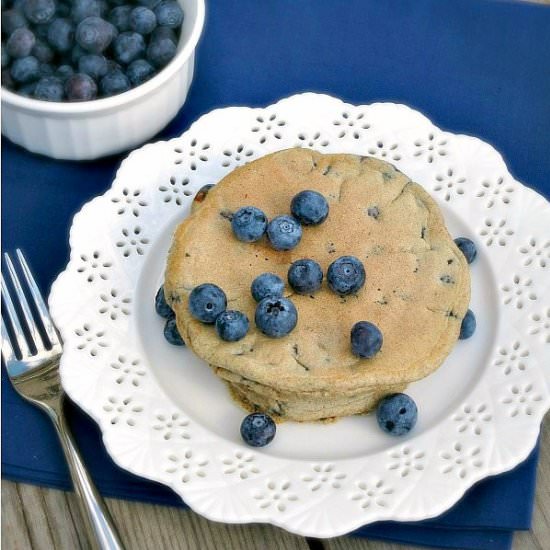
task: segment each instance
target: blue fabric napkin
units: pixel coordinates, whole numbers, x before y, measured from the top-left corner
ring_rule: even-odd
[[[172,137],[181,133],[200,115],[217,107],[237,104],[262,106],[297,92],[309,90],[333,94],[351,102],[395,101],[405,103],[425,113],[438,125],[451,131],[476,135],[494,145],[503,154],[513,175],[550,197],[550,102],[550,72],[547,55],[550,50],[550,8],[535,5],[481,0],[421,0],[382,2],[375,0],[348,0],[344,3],[326,0],[263,0],[226,0],[208,3],[206,29],[198,51],[196,76],[186,106],[160,137]],[[20,247],[27,253],[42,289],[46,290],[68,259],[68,230],[72,216],[87,200],[108,189],[121,157],[83,163],[61,162],[32,155],[4,140],[2,155],[2,245],[5,251]],[[478,483],[454,508],[439,518],[415,524],[380,523],[359,530],[356,535],[439,547],[485,549],[502,549],[511,546],[511,530],[529,528],[533,501],[537,455],[536,449],[526,461],[511,472]],[[46,418],[15,395],[2,370],[2,475],[6,478],[64,488],[69,487],[67,472],[53,431]],[[88,465],[102,492],[106,495],[181,506],[181,501],[165,487],[139,479],[117,468],[106,455],[96,425],[75,407],[71,407],[71,420]]]

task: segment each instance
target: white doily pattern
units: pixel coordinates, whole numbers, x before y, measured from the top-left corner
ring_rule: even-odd
[[[227,522],[270,522],[298,534],[321,537],[336,536],[377,520],[417,520],[438,515],[455,503],[477,480],[512,468],[527,456],[536,441],[542,417],[550,405],[550,207],[544,198],[512,179],[500,155],[492,147],[475,138],[441,131],[422,115],[405,106],[387,103],[353,106],[324,95],[301,94],[262,109],[226,108],[205,115],[178,139],[143,146],[124,161],[110,190],[84,206],[74,219],[70,234],[71,260],[52,288],[49,307],[66,343],[61,366],[63,385],[70,396],[100,424],[108,451],[117,464],[133,473],[169,485],[197,512],[215,520]],[[136,292],[142,271],[168,218],[188,210],[195,192],[206,183],[214,183],[236,167],[270,152],[294,146],[310,147],[321,152],[369,154],[393,163],[466,223],[480,240],[479,254],[488,258],[495,281],[496,337],[483,370],[465,401],[433,427],[387,450],[363,456],[331,461],[285,459],[249,449],[213,434],[173,404],[156,381],[140,340],[135,318],[140,299]]]

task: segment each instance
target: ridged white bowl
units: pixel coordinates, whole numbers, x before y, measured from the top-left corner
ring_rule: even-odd
[[[117,96],[80,103],[56,103],[27,98],[2,88],[2,133],[13,142],[31,151],[59,159],[76,160],[93,159],[127,150],[141,144],[156,134],[170,122],[184,103],[193,77],[195,50],[204,25],[205,8],[203,0],[179,0],[185,14],[178,51],[174,59],[157,75],[142,85]]]

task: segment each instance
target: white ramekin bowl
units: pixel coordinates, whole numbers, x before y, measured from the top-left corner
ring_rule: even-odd
[[[136,88],[117,96],[80,103],[56,103],[27,98],[2,88],[2,132],[7,138],[31,151],[60,159],[80,160],[93,159],[127,150],[141,144],[153,136],[169,123],[184,103],[193,77],[195,50],[204,25],[205,11],[204,0],[179,0],[185,15],[177,54],[167,66],[150,80]]]

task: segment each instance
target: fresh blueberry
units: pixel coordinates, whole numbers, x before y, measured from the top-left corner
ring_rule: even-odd
[[[176,320],[175,316],[173,316],[167,320],[164,327],[164,336],[167,341],[171,344],[177,346],[183,346],[185,345],[184,341],[181,336],[177,327]]]
[[[10,73],[14,81],[20,84],[26,84],[38,79],[39,75],[39,69],[40,65],[37,59],[31,55],[23,58],[16,59],[12,64]]]
[[[25,97],[29,97],[29,98],[34,96],[34,94],[37,82],[33,81],[20,87],[17,92],[20,95]]]
[[[477,255],[477,250],[475,245],[472,240],[464,237],[460,237],[454,240],[454,241],[457,246],[462,252],[466,258],[469,265],[473,262]]]
[[[131,11],[130,18],[130,26],[132,30],[143,35],[150,34],[154,30],[157,25],[156,16],[154,12],[146,7],[142,6],[138,6]]]
[[[147,61],[143,59],[138,59],[129,64],[126,73],[128,78],[133,86],[137,86],[143,83],[151,78],[156,72],[154,67]]]
[[[108,70],[108,64],[107,60],[104,56],[95,54],[87,54],[80,57],[78,65],[78,71],[81,73],[87,74],[97,81],[107,74]]]
[[[225,311],[227,303],[226,295],[222,289],[213,284],[205,283],[194,288],[189,297],[189,307],[191,315],[195,318],[204,323],[213,324],[219,314]]]
[[[91,53],[102,53],[111,43],[115,34],[115,29],[110,23],[99,17],[95,16],[90,16],[80,22],[77,27],[76,32],[76,40],[81,47]]]
[[[316,225],[322,223],[327,218],[329,211],[329,206],[327,201],[323,195],[315,191],[310,190],[306,190],[297,194],[291,201],[291,211],[292,215],[305,225]]]
[[[277,250],[289,250],[295,248],[301,240],[302,234],[302,228],[299,222],[293,217],[287,215],[283,215],[275,218],[268,223],[267,230],[267,235],[272,247]]]
[[[136,3],[140,5],[150,9],[151,10],[153,9],[160,4],[160,0],[137,0]]]
[[[14,59],[30,56],[36,41],[35,35],[30,29],[23,27],[14,31],[9,38],[6,44],[6,50],[10,57]]]
[[[301,259],[292,263],[288,271],[288,281],[291,287],[299,294],[311,294],[317,291],[321,286],[323,278],[323,272],[320,266],[316,261],[309,259]]]
[[[24,14],[28,20],[36,24],[48,23],[54,17],[56,10],[56,5],[54,0],[24,0],[22,5]]]
[[[164,318],[168,318],[173,317],[174,313],[172,309],[166,300],[164,292],[164,288],[162,285],[158,290],[155,297],[155,310],[157,314]]]
[[[12,90],[15,86],[15,82],[12,77],[11,74],[10,69],[6,68],[1,70],[1,81],[2,87]]]
[[[119,69],[115,69],[108,72],[101,80],[99,85],[102,96],[113,96],[128,91],[131,87],[130,82],[126,75]]]
[[[59,102],[63,100],[64,94],[64,88],[62,80],[60,78],[53,76],[46,76],[39,80],[34,90],[34,98],[46,101],[54,101]]]
[[[102,3],[97,0],[72,0],[71,16],[74,22],[77,24],[87,18],[92,16],[99,17],[102,15]]]
[[[474,333],[476,329],[476,319],[474,313],[469,309],[468,309],[462,321],[459,335],[459,339],[467,339],[471,337]]]
[[[118,35],[114,41],[113,48],[114,57],[117,62],[123,64],[128,64],[144,55],[146,46],[143,36],[135,32],[127,31],[129,32],[124,32]]]
[[[74,43],[75,31],[74,26],[71,20],[67,18],[58,18],[51,23],[48,32],[48,42],[57,52],[68,52],[73,47]]]
[[[155,67],[162,68],[168,64],[172,60],[176,53],[177,47],[175,42],[171,39],[166,37],[160,38],[151,38],[149,45],[148,45],[146,57]]]
[[[72,65],[77,66],[79,60],[81,56],[90,53],[79,45],[75,44],[71,51],[64,54],[62,60],[62,64]]]
[[[232,215],[231,226],[234,234],[237,239],[243,242],[253,242],[257,241],[262,237],[266,230],[267,224],[267,219],[263,211],[253,206],[246,206],[239,209]]]
[[[97,95],[97,86],[94,80],[89,75],[80,73],[76,73],[67,79],[64,86],[68,101],[87,101],[95,99]]]
[[[177,1],[173,0],[162,0],[154,9],[154,10],[159,26],[165,26],[174,29],[180,27],[184,19],[184,15],[181,7]]]
[[[274,297],[282,297],[284,290],[284,282],[280,277],[272,273],[263,273],[254,279],[251,286],[251,292],[254,299],[258,302],[269,296]]]
[[[10,58],[3,43],[2,42],[1,53],[1,65],[2,69],[6,68],[9,64],[10,62]]]
[[[352,352],[356,355],[362,358],[371,358],[378,353],[382,346],[383,342],[383,335],[379,328],[375,325],[366,321],[360,321],[353,326],[351,332],[351,342]]]
[[[67,18],[65,17],[70,17],[71,13],[71,5],[67,3],[59,2],[58,1],[56,8],[56,17]]]
[[[276,430],[276,425],[272,418],[266,414],[262,413],[253,413],[245,417],[241,424],[240,431],[242,439],[249,445],[255,447],[262,447],[267,445],[272,441],[275,436]]]
[[[385,397],[378,403],[376,414],[378,423],[381,429],[385,432],[395,436],[399,436],[407,434],[415,426],[417,419],[417,407],[413,399],[407,395],[402,393],[395,393]]]
[[[151,40],[157,40],[168,39],[172,41],[177,46],[178,40],[176,34],[173,30],[167,27],[158,27],[151,33]]]
[[[240,311],[226,310],[216,317],[215,328],[218,335],[222,340],[232,342],[240,340],[245,336],[249,328],[249,321],[246,315]]]
[[[7,36],[10,36],[13,32],[19,28],[24,28],[28,25],[27,21],[25,17],[19,10],[15,9],[9,9],[11,10],[2,11],[1,23],[2,33]]]
[[[110,12],[108,18],[109,22],[117,28],[119,32],[125,32],[130,30],[130,14],[133,9],[131,5],[123,5],[114,8]]]
[[[55,70],[54,66],[51,64],[46,63],[42,63],[39,67],[39,78],[48,77],[46,76],[51,76],[54,74]]]
[[[69,65],[60,65],[57,69],[55,73],[55,77],[56,76],[59,78],[64,82],[71,76],[74,74],[74,69]]]
[[[260,301],[256,307],[255,318],[255,322],[258,328],[266,335],[275,338],[279,338],[284,336],[291,332],[295,327],[297,323],[297,310],[293,303],[289,300],[283,297],[278,297],[268,296]]]
[[[51,47],[43,40],[37,39],[31,53],[40,63],[50,63],[53,61],[55,54]]]
[[[364,266],[359,259],[353,256],[342,256],[330,264],[327,273],[327,282],[329,287],[336,293],[340,295],[348,295],[356,292],[364,285],[366,277]]]
[[[144,6],[152,10],[159,4],[161,0],[137,0],[137,4]]]

